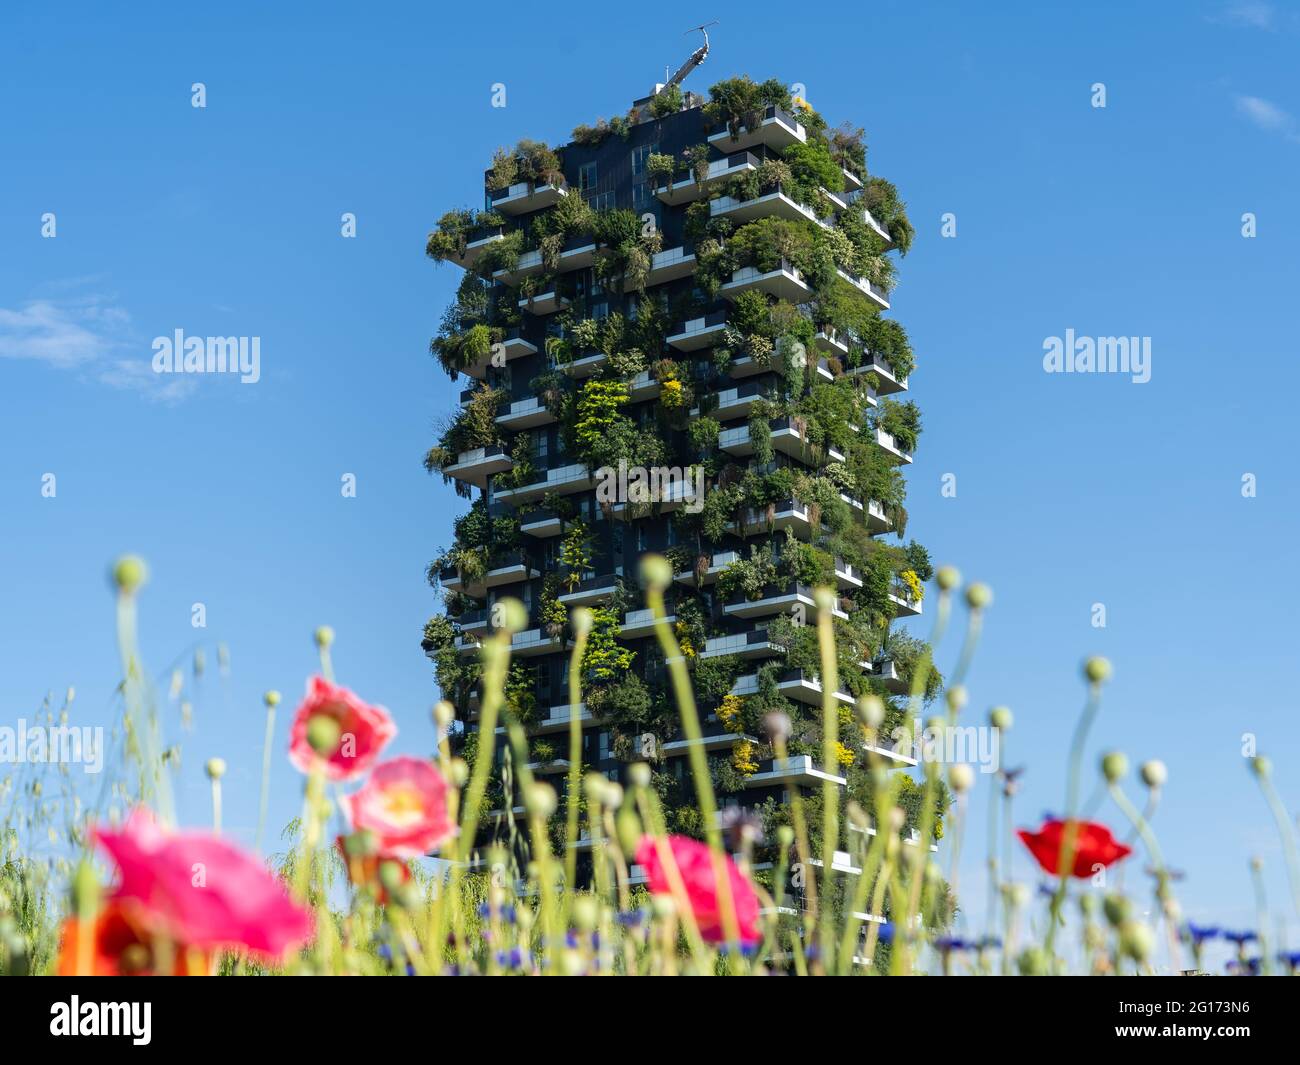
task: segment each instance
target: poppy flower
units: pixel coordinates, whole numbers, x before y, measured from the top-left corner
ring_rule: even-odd
[[[1074,853],[1071,874],[1078,878],[1087,878],[1093,875],[1097,867],[1107,867],[1131,854],[1131,848],[1115,840],[1108,827],[1099,823],[1079,820],[1075,822]],[[1066,821],[1048,818],[1036,832],[1022,829],[1017,833],[1044,872],[1053,875],[1060,875],[1058,866]]]
[[[291,728],[289,756],[294,766],[306,774],[319,766],[329,780],[342,781],[353,779],[366,772],[377,759],[385,745],[396,735],[396,727],[385,708],[367,704],[352,692],[315,675],[309,681],[306,695],[297,710]]]
[[[139,976],[160,975],[158,968],[159,960],[153,937],[146,928],[142,913],[136,904],[124,901],[107,900],[88,923],[72,917],[64,922],[56,971],[61,976],[91,975],[98,976]],[[181,943],[171,943],[171,976],[203,976],[211,971],[212,953]],[[83,971],[81,952],[83,934],[88,934],[92,941],[85,959],[90,967]]]
[[[435,851],[456,834],[456,827],[450,818],[448,804],[448,784],[435,766],[428,760],[409,756],[402,756],[377,765],[362,788],[341,800],[355,831],[367,831],[373,835],[376,853],[406,859],[417,858]]]
[[[210,833],[165,833],[144,808],[135,810],[120,830],[94,829],[92,838],[112,856],[120,872],[120,884],[113,895],[113,902],[132,903],[142,925],[152,933],[197,948],[240,948],[268,958],[277,958],[312,938],[312,915],[289,898],[282,882],[258,860]]]
[[[712,853],[707,845],[688,837],[673,835],[666,841],[677,867],[699,931],[706,942],[719,943],[726,939],[726,925],[720,907]],[[754,888],[729,857],[724,855],[741,945],[757,943],[762,938],[758,927],[759,905]],[[661,862],[655,839],[644,835],[638,846],[634,860],[645,869],[649,888],[652,894],[673,896],[669,875]]]
[[[378,903],[382,905],[389,901],[389,893],[384,883],[386,876],[396,876],[396,885],[406,885],[412,878],[410,870],[405,861],[370,850],[349,845],[349,839],[356,839],[356,835],[352,837],[337,836],[336,844],[346,866],[350,882],[359,887],[371,887]],[[381,869],[384,865],[388,870],[381,875]]]

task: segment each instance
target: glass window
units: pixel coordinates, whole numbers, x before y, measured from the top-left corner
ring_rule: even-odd
[[[657,151],[658,144],[650,144],[633,149],[631,155],[633,177],[641,176],[645,174],[647,158]]]
[[[592,162],[583,165],[580,169],[579,174],[579,190],[585,193],[595,189],[597,182],[597,162]]]

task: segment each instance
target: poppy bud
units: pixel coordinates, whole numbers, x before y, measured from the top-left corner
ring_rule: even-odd
[[[993,594],[990,587],[986,584],[977,582],[970,585],[966,591],[966,602],[971,610],[980,610],[992,604]]]
[[[512,635],[525,629],[528,623],[527,611],[518,599],[511,597],[505,597],[497,601],[494,605],[494,612],[499,622],[498,628]]]
[[[206,773],[209,778],[213,780],[219,780],[225,774],[227,766],[224,760],[218,757],[215,757],[208,760],[205,767]]]
[[[1109,660],[1100,656],[1094,656],[1087,659],[1084,664],[1083,671],[1085,679],[1094,684],[1101,684],[1110,678],[1112,670]]]
[[[127,555],[118,559],[113,568],[112,575],[114,582],[122,593],[126,595],[131,595],[146,583],[148,578],[148,568],[144,561],[137,556]]]
[[[941,591],[950,591],[959,586],[961,578],[958,570],[954,566],[946,565],[940,567],[935,573],[936,584]]]
[[[628,777],[633,786],[639,788],[643,788],[648,787],[651,781],[651,768],[646,762],[638,762],[632,764],[629,768],[628,773]]]
[[[1127,919],[1131,906],[1128,899],[1119,895],[1107,895],[1103,902],[1103,912],[1109,924],[1113,927],[1118,927]]]
[[[1256,776],[1260,778],[1267,778],[1271,775],[1272,767],[1271,762],[1266,756],[1257,756],[1251,760],[1251,767]]]
[[[787,848],[793,845],[795,836],[794,829],[789,825],[782,825],[778,827],[776,835],[778,842],[782,847]]]
[[[1124,922],[1120,929],[1119,942],[1121,952],[1137,962],[1145,961],[1151,954],[1154,947],[1154,935],[1150,927],[1141,922],[1133,920]]]
[[[458,788],[463,788],[467,782],[469,777],[469,767],[463,758],[453,758],[449,766],[451,783]]]
[[[991,709],[989,713],[989,722],[992,727],[1005,731],[1011,729],[1013,722],[1013,717],[1012,712],[1007,706],[999,706]]]
[[[338,748],[341,736],[341,728],[337,719],[327,714],[315,714],[307,721],[306,738],[313,751],[320,757],[327,757]]]
[[[569,616],[570,623],[575,634],[579,636],[589,634],[594,624],[594,618],[591,610],[586,607],[574,607]]]
[[[886,710],[884,702],[879,696],[869,694],[860,697],[857,701],[856,708],[859,719],[867,728],[878,729],[883,722]]]
[[[334,630],[329,626],[318,626],[314,632],[313,636],[316,646],[321,649],[326,649],[331,646],[334,640]]]
[[[1128,770],[1128,759],[1122,752],[1114,751],[1104,755],[1101,760],[1101,769],[1108,783],[1115,784],[1125,776]]]
[[[280,704],[281,698],[281,693],[276,690],[268,690],[263,697],[264,704],[271,710]]]
[[[1167,779],[1167,769],[1164,763],[1158,760],[1149,760],[1140,766],[1140,772],[1143,780],[1148,788],[1155,789],[1162,788]]]
[[[953,685],[945,692],[945,700],[951,712],[957,713],[965,706],[968,696],[967,690],[964,685]]]
[[[648,554],[642,557],[640,565],[640,575],[643,586],[653,590],[662,591],[669,586],[673,578],[673,572],[671,564],[662,555],[654,554]]]
[[[955,764],[949,768],[949,783],[954,793],[960,795],[970,790],[974,782],[974,772],[971,766],[967,764]]]

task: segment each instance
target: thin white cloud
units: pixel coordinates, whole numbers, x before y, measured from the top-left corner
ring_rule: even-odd
[[[193,378],[154,375],[147,349],[134,357],[132,351],[140,347],[129,336],[131,316],[110,297],[94,295],[64,299],[36,298],[15,309],[0,307],[0,358],[41,362],[55,370],[76,372],[79,376],[114,388],[137,391],[155,400],[172,403],[191,393],[196,385]]]
[[[1212,19],[1213,21],[1241,27],[1270,31],[1276,28],[1277,18],[1274,6],[1261,0],[1240,0],[1229,5],[1219,16]]]
[[[1239,114],[1249,122],[1265,132],[1282,136],[1287,140],[1300,142],[1300,135],[1295,117],[1279,106],[1261,97],[1238,94],[1235,98],[1236,107]]]

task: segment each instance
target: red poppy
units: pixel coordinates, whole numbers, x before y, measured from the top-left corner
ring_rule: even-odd
[[[289,758],[296,768],[307,774],[319,766],[330,781],[347,781],[364,774],[378,758],[383,748],[396,734],[396,727],[386,710],[366,703],[351,691],[317,676],[309,680],[307,694],[297,710],[291,728]],[[331,718],[338,725],[338,741],[328,754],[317,754],[308,739],[309,726],[315,717]]]
[[[153,937],[145,930],[144,915],[134,903],[108,899],[95,914],[91,927],[91,943],[85,955],[86,971],[81,971],[80,943],[84,924],[76,918],[68,918],[63,926],[57,972],[61,976],[89,975],[104,976],[159,975]],[[178,943],[171,943],[171,976],[202,976],[211,971],[212,953]]]
[[[667,845],[680,874],[683,886],[702,938],[708,943],[722,943],[725,939],[725,928],[711,851],[707,845],[687,837],[674,835],[667,838]],[[741,944],[752,945],[760,940],[758,899],[753,887],[728,856],[723,856]],[[671,881],[653,837],[647,835],[642,837],[636,852],[636,862],[644,867],[650,892],[657,895],[672,895]]]
[[[1107,826],[1099,823],[1079,820],[1075,822],[1074,854],[1072,875],[1078,878],[1087,878],[1093,875],[1098,867],[1107,867],[1128,856],[1132,849],[1116,840]],[[1050,875],[1059,875],[1059,863],[1063,836],[1066,821],[1049,819],[1035,832],[1024,829],[1018,830],[1018,835],[1043,870]]]

